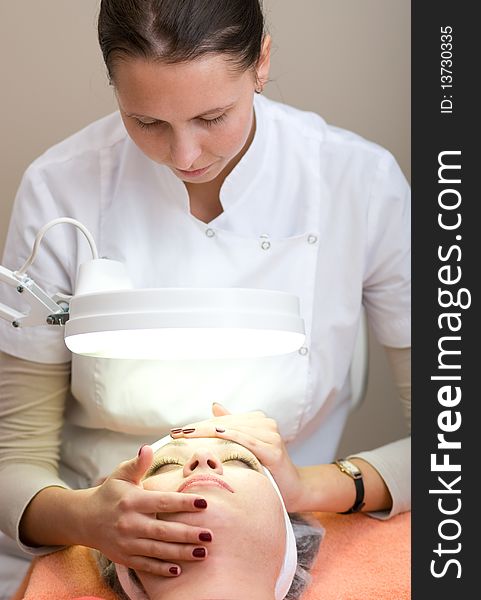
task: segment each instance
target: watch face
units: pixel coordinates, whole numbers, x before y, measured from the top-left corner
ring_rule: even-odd
[[[355,465],[349,461],[345,460],[339,460],[338,463],[345,471],[353,477],[359,477],[361,476],[361,472],[356,465]]]

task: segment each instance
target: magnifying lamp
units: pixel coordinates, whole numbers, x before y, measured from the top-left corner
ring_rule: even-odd
[[[63,326],[66,345],[73,353],[107,358],[166,359],[247,358],[278,355],[296,351],[303,345],[305,338],[304,322],[300,315],[299,299],[294,295],[274,290],[239,288],[156,288],[134,289],[123,264],[117,261],[99,258],[95,243],[89,231],[78,221],[65,217],[48,222],[37,234],[31,255],[19,270],[13,272],[0,265],[0,280],[15,288],[30,305],[30,311],[25,314],[0,302],[0,317],[6,319],[16,328],[41,325]],[[57,294],[51,297],[25,273],[35,258],[42,239],[49,228],[60,223],[68,223],[80,228],[90,245],[93,259],[80,265],[74,297]]]

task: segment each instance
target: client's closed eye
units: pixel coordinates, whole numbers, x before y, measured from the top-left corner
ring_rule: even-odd
[[[146,477],[152,477],[160,471],[164,472],[172,470],[178,467],[183,467],[183,463],[178,458],[162,456],[155,458],[153,464]],[[258,471],[259,469],[256,461],[246,456],[243,456],[239,454],[230,454],[222,459],[222,463],[241,463],[244,467],[244,465],[251,469]]]
[[[176,458],[175,458],[160,456],[162,457],[155,458],[151,468],[147,473],[147,477],[150,477],[154,475],[160,470],[164,471],[171,470],[166,467],[172,467],[174,468],[178,466],[182,467],[184,465]]]
[[[255,470],[259,470],[257,464],[254,460],[244,456],[233,454],[228,456],[223,459],[223,463],[234,462],[240,462],[246,465],[250,468]]]

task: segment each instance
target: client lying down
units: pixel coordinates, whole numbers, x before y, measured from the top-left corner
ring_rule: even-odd
[[[201,562],[180,562],[182,571],[179,577],[168,578],[130,569],[114,563],[99,553],[98,561],[106,581],[121,599],[180,600],[270,600],[299,600],[309,580],[308,570],[315,559],[323,533],[322,529],[296,514],[288,515],[278,488],[270,473],[249,450],[232,441],[213,438],[182,439],[174,440],[168,435],[154,444],[143,448],[142,453],[154,452],[152,466],[143,481],[144,489],[168,492],[198,493],[200,489],[208,504],[206,511],[194,513],[161,514],[163,519],[209,528],[213,536],[208,545],[208,557]]]

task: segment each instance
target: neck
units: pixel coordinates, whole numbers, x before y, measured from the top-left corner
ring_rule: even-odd
[[[200,564],[192,563],[184,563],[181,575],[177,578],[161,578],[138,573],[150,600],[192,600],[192,598],[215,600],[243,600],[247,598],[251,600],[274,600],[275,575],[268,572],[265,562],[253,571],[250,565],[242,565],[239,569],[239,561],[229,565],[229,561],[217,559],[213,556],[209,556],[207,560]]]

